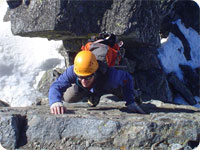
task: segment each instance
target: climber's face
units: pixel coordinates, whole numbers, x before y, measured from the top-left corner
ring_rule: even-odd
[[[82,77],[83,76],[78,76],[78,78],[81,83],[83,87],[87,88],[91,88],[94,81],[94,74],[91,74],[93,75]]]

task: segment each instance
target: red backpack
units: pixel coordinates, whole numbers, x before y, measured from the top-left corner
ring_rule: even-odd
[[[106,62],[109,67],[118,66],[121,60],[124,55],[125,52],[123,48],[123,52],[122,49],[123,42],[121,40],[119,43],[115,43],[113,47],[110,46],[105,44],[101,43],[104,39],[101,39],[93,42],[89,42],[85,45],[81,47],[81,50],[89,50],[93,52],[97,59],[98,60],[104,62],[105,64]]]

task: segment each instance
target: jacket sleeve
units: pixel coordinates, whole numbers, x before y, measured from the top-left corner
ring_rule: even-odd
[[[113,68],[109,68],[108,71],[108,80],[106,84],[106,88],[109,90],[110,89],[119,88],[117,87],[122,87],[123,91],[123,100],[127,101],[126,102],[126,105],[128,105],[132,103],[134,103],[134,92],[133,79],[131,75],[127,72],[126,71],[118,70]]]
[[[49,101],[50,107],[53,103],[57,102],[61,102],[61,100],[63,96],[63,94],[66,90],[66,89],[70,87],[73,82],[74,84],[76,80],[76,76],[73,70],[73,66],[69,66],[71,67],[68,67],[66,71],[56,79],[50,87],[49,92]]]

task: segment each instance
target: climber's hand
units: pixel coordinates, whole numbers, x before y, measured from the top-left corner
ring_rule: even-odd
[[[64,114],[65,113],[65,109],[63,103],[61,102],[55,102],[57,103],[53,103],[50,108],[51,113],[54,114]]]

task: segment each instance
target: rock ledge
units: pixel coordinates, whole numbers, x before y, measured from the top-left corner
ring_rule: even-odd
[[[4,148],[11,149],[17,148],[24,149],[72,149],[76,150],[78,149],[82,150],[86,149],[91,150],[99,150],[103,149],[110,150],[120,150],[139,149],[137,150],[157,149],[168,150],[177,145],[182,148],[194,148],[199,144],[200,136],[200,113],[199,109],[189,106],[183,106],[163,103],[158,101],[153,100],[142,104],[143,109],[148,113],[144,115],[127,112],[124,106],[124,102],[112,102],[106,101],[102,102],[95,108],[89,108],[84,102],[73,104],[64,104],[68,107],[66,114],[62,115],[50,115],[48,106],[37,106],[22,108],[9,108],[4,107],[0,108],[0,141]]]

